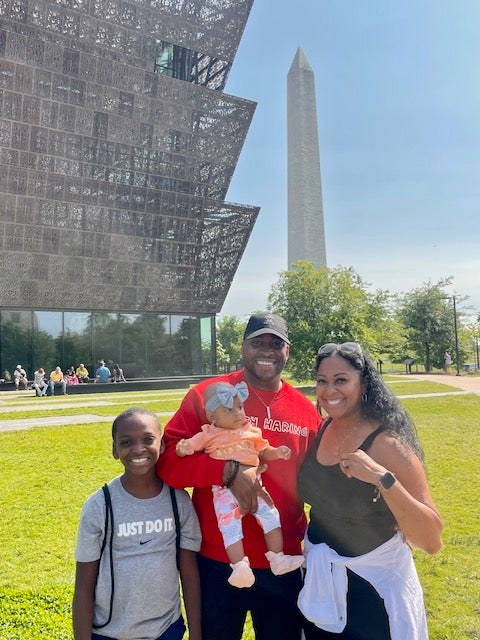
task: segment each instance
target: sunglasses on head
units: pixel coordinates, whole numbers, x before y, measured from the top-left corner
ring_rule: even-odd
[[[355,342],[346,342],[341,344],[333,343],[327,343],[321,346],[317,352],[317,356],[323,355],[327,355],[335,351],[356,355],[363,356],[363,352],[361,347],[359,343]]]

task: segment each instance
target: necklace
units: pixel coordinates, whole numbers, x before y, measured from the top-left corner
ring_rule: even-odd
[[[277,398],[283,387],[283,383],[279,390],[277,390],[268,404],[264,402],[264,401],[251,385],[249,385],[249,387],[254,394],[266,409],[267,418],[270,420],[271,418],[270,407]]]
[[[359,424],[357,424],[340,440],[336,438],[337,442],[336,447],[336,457],[340,457],[340,451],[342,447],[345,443],[359,428]]]

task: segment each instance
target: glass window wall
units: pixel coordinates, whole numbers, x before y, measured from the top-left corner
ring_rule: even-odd
[[[70,366],[76,367],[81,363],[86,364],[92,378],[100,360],[104,360],[111,369],[116,362],[120,364],[127,378],[150,378],[210,374],[214,372],[214,318],[182,315],[152,314],[123,314],[104,312],[59,312],[28,310],[5,310],[0,310],[0,377],[5,378],[4,371],[12,374],[16,364],[22,364],[31,380],[35,369],[41,366],[45,368],[47,374],[58,365],[65,371]]]

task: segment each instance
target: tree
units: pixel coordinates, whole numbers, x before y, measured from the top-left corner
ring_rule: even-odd
[[[217,321],[217,359],[218,361],[219,345],[222,349],[222,357],[227,361],[217,364],[227,364],[229,367],[237,363],[241,358],[241,349],[246,323],[241,321],[236,316],[232,315],[221,318]]]
[[[446,278],[434,284],[429,282],[399,298],[398,314],[408,333],[408,343],[413,358],[417,358],[424,363],[425,371],[430,372],[433,366],[443,367],[445,352],[455,353],[455,321],[449,301],[451,297],[444,291],[445,287],[451,284],[452,278]],[[460,324],[460,319],[457,315],[457,323]]]
[[[310,261],[301,261],[294,264],[291,269],[280,274],[279,280],[271,289],[268,300],[268,305],[270,310],[284,317],[288,324],[292,346],[289,363],[289,369],[298,381],[304,381],[312,378],[314,361],[318,347],[327,342],[342,343],[348,341],[358,341],[374,358],[384,351],[386,344],[385,337],[394,335],[397,331],[388,307],[389,293],[380,291],[372,294],[367,291],[368,286],[352,268],[316,268]],[[385,332],[387,325],[390,330]]]
[[[473,360],[477,369],[480,369],[480,314],[476,320],[472,321],[465,326],[464,330],[466,338],[472,345]]]
[[[216,343],[217,373],[227,373],[229,369],[229,357],[222,345],[217,339]]]

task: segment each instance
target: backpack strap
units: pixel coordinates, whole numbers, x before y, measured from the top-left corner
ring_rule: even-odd
[[[180,524],[178,506],[175,492],[175,488],[169,487],[172,505],[175,524],[176,536],[176,559],[177,569],[180,570],[180,544],[181,526]]]
[[[101,625],[91,625],[96,629],[100,629],[109,624],[112,618],[113,610],[114,588],[114,574],[113,551],[114,522],[113,513],[113,509],[109,490],[107,484],[103,484],[102,490],[104,495],[106,508],[105,513],[105,525],[104,536],[101,548],[99,562],[107,545],[107,536],[109,521],[110,523],[109,556],[111,587],[109,613],[107,621]]]

